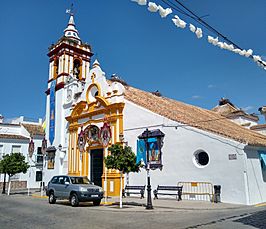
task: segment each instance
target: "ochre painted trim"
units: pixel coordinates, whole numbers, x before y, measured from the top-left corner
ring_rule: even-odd
[[[89,101],[89,93],[92,88],[95,87],[98,89],[98,97],[102,96],[101,95],[101,87],[98,83],[95,83],[91,84],[88,88],[86,92],[86,100],[89,105],[92,103],[95,103],[91,101]]]
[[[101,91],[98,84],[91,84],[86,93],[87,99],[86,101],[82,101],[77,104],[76,105],[71,113],[71,115],[66,118],[69,123],[69,132],[73,132],[75,129],[75,135],[71,134],[70,137],[71,145],[71,149],[74,148],[73,153],[75,158],[76,159],[72,158],[72,163],[75,163],[72,168],[69,167],[69,174],[79,175],[81,174],[89,177],[90,165],[90,154],[91,150],[96,149],[103,149],[104,157],[106,156],[102,145],[100,144],[90,145],[86,147],[86,151],[83,155],[82,159],[81,172],[80,167],[79,151],[77,145],[77,136],[81,126],[85,128],[89,125],[105,122],[107,120],[111,127],[112,131],[112,140],[110,142],[108,147],[115,143],[120,141],[119,136],[120,133],[123,133],[123,111],[125,104],[124,102],[112,104],[109,103],[107,99],[101,96]],[[120,188],[120,175],[119,171],[107,169],[107,191],[108,195],[113,196],[118,196]],[[96,101],[90,102],[88,98],[88,91],[94,86],[96,86],[99,92],[98,96],[94,96]],[[104,186],[105,170],[105,164],[103,164],[102,182]],[[88,120],[83,123],[78,123],[79,120],[88,118]],[[113,192],[111,192],[110,186],[113,181]],[[99,117],[93,117],[98,115],[102,115]],[[107,155],[110,154],[107,150]],[[69,166],[72,164],[70,162]],[[124,177],[123,180],[124,183]]]

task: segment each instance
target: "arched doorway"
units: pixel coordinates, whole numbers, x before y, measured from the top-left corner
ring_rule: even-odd
[[[94,181],[94,184],[102,187],[102,183],[103,167],[103,160],[104,156],[103,153],[103,149],[93,149],[91,150],[90,151],[90,178],[93,183]]]

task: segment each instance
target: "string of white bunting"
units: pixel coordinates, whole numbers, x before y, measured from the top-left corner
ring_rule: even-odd
[[[229,44],[225,42],[219,41],[218,37],[215,38],[211,36],[207,35],[207,41],[211,44],[225,50],[227,50],[240,55],[241,56],[249,58],[252,57],[253,61],[256,63],[265,70],[266,70],[266,61],[262,60],[261,56],[253,54],[253,50],[251,49],[246,50],[244,49],[242,50],[238,48],[234,47],[234,45],[233,44]],[[156,13],[158,12],[161,17],[161,18],[165,18],[169,15],[173,13],[172,9],[170,8],[164,8],[161,6],[156,4],[156,3],[146,0],[130,0],[134,2],[135,2],[139,5],[143,6],[147,6],[148,4],[148,10],[152,13]],[[172,21],[176,27],[181,29],[185,29],[187,25],[188,24],[177,15],[173,16]],[[189,30],[193,33],[194,33],[197,38],[200,39],[203,37],[203,32],[201,28],[197,27],[192,24],[189,24]]]

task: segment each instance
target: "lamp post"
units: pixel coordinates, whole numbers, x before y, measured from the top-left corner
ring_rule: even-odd
[[[125,142],[124,134],[122,133],[120,133],[119,136],[120,143],[122,144],[123,150],[125,146],[128,146],[128,142],[126,140]],[[126,185],[129,185],[129,173],[126,173]]]
[[[150,171],[149,154],[149,148],[148,144],[149,132],[147,128],[145,132],[145,138],[144,138],[146,149],[146,155],[147,163],[146,167],[147,175],[147,202],[146,209],[150,210],[153,209],[152,201],[151,196],[151,192],[150,175]]]
[[[44,181],[43,177],[44,173],[43,174],[44,167],[44,163],[46,154],[47,144],[47,140],[45,139],[45,135],[42,141],[42,145],[41,149],[42,155],[42,159],[41,174],[41,196],[43,196],[43,187],[44,189],[43,184],[43,179]]]
[[[143,139],[145,143],[146,153],[146,165],[145,165],[147,173],[147,202],[146,209],[150,210],[153,209],[151,194],[150,169],[154,170],[158,168],[161,170],[162,168],[162,154],[161,149],[163,145],[163,139],[165,135],[165,134],[158,129],[149,131],[148,128],[139,136],[138,137],[139,139]]]

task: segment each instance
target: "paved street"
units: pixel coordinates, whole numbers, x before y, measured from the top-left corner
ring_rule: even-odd
[[[6,196],[0,195],[0,229],[12,228],[16,229],[41,228],[73,228],[77,229],[82,228],[154,228],[162,228],[166,229],[171,228],[180,228],[184,229],[201,228],[266,228],[266,207],[252,207],[224,205],[209,205],[214,207],[209,208],[207,203],[195,203],[193,208],[193,202],[177,202],[174,200],[154,201],[156,208],[153,210],[147,210],[138,203],[138,199],[128,198],[124,201],[131,205],[124,205],[124,209],[119,209],[118,206],[103,206],[95,207],[88,203],[83,203],[79,208],[74,208],[64,201],[59,201],[54,205],[48,204],[47,199],[23,195],[16,195]],[[170,207],[180,203],[179,208]]]

